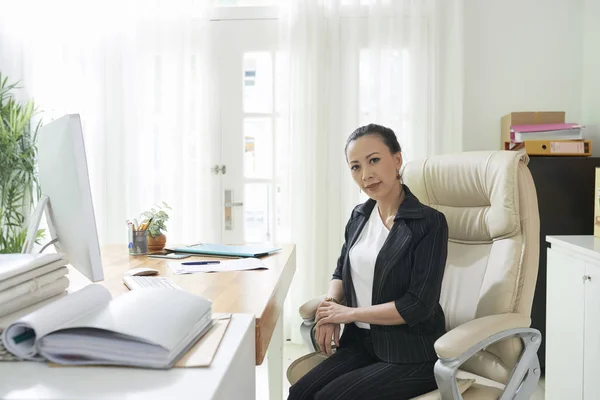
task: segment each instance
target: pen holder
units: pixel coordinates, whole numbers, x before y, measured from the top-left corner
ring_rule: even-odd
[[[140,231],[132,231],[132,238],[130,238],[129,247],[129,255],[144,255],[148,254],[148,238],[149,230],[142,230]]]

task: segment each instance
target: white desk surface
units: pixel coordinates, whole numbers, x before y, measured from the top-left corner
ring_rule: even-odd
[[[209,368],[175,368],[168,370],[155,370],[114,367],[51,367],[44,363],[30,362],[0,362],[0,398],[6,399],[191,399],[243,400],[255,398],[255,317],[249,314],[233,314],[225,335]]]
[[[600,239],[592,235],[550,235],[546,237],[546,241],[552,244],[553,248],[557,248],[559,247],[591,258],[600,262]]]

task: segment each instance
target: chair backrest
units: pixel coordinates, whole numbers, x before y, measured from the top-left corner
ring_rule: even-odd
[[[449,228],[448,260],[444,277],[440,302],[445,311],[447,330],[479,317],[507,313],[517,313],[530,316],[538,270],[539,256],[539,217],[536,191],[532,177],[527,165],[529,159],[526,154],[508,151],[480,151],[430,157],[426,159],[408,162],[403,171],[403,180],[422,203],[437,209],[445,214]],[[519,339],[508,339],[489,347],[464,364],[461,368],[505,384],[523,348]]]

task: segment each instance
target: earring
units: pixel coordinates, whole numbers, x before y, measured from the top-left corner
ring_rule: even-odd
[[[401,180],[401,176],[399,172],[397,172],[397,177],[395,177],[399,180]]]

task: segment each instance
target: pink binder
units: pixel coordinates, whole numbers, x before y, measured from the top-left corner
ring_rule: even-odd
[[[582,125],[575,123],[563,123],[561,124],[537,124],[521,125],[517,125],[511,126],[511,132],[525,133],[530,132],[541,132],[562,130],[581,129]]]

